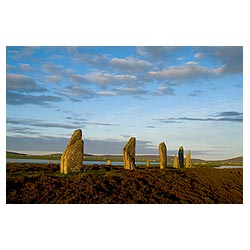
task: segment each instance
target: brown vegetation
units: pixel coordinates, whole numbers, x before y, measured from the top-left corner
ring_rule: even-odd
[[[81,173],[77,173],[66,175],[61,175],[59,169],[59,165],[34,164],[26,163],[20,164],[16,163],[12,164],[7,164],[6,177],[6,202],[9,203],[142,203],[146,204],[151,203],[190,203],[194,204],[207,203],[243,203],[243,169],[225,169],[203,168],[178,169],[168,168],[162,170],[151,167],[141,167],[136,170],[124,170],[122,166],[111,166],[99,165],[83,166]]]

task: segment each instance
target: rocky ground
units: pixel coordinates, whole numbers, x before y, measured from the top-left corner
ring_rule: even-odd
[[[146,204],[150,203],[173,204],[187,203],[196,204],[206,203],[227,204],[232,203],[239,204],[243,203],[243,169],[224,169],[204,168],[174,169],[168,168],[164,170],[142,167],[136,170],[125,170],[118,166],[109,166],[101,165],[83,166],[82,173],[63,175],[59,174],[59,165],[34,164],[26,163],[21,164],[15,163],[8,163],[6,173],[6,203],[13,203],[95,203],[109,203],[114,204],[121,203],[125,204],[141,203]]]

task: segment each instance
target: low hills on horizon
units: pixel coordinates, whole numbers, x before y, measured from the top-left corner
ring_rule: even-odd
[[[21,153],[14,152],[10,151],[6,151],[6,158],[21,159],[37,159],[56,160],[60,160],[62,154],[58,153],[57,154],[37,155],[33,155]],[[104,161],[108,159],[112,161],[122,161],[122,155],[102,155],[84,154],[84,160],[91,161]],[[238,164],[236,165],[242,164],[243,166],[243,156],[238,156],[240,157],[229,158],[231,159],[215,160],[205,160],[192,158],[192,163],[198,163],[215,162],[219,162],[224,164]],[[159,157],[158,155],[136,155],[136,160],[139,161],[144,161],[148,160],[153,161],[158,161]],[[168,160],[170,163],[174,161],[173,160],[174,156],[168,156]]]

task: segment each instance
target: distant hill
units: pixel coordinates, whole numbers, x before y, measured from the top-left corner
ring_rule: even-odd
[[[239,156],[241,157],[237,157],[229,159],[223,160],[223,162],[226,162],[238,164],[240,163],[243,164],[243,156]]]
[[[58,153],[58,154],[39,155],[33,155],[20,153],[8,151],[6,151],[6,158],[23,159],[43,159],[58,160],[60,159],[62,154]],[[88,154],[84,154],[84,157],[91,157],[94,155]]]
[[[13,155],[20,156],[24,156],[27,154],[23,154],[14,152],[6,151],[6,155]]]
[[[218,165],[243,165],[243,156],[239,156],[241,157],[230,158],[232,159],[210,161],[192,158],[192,164],[195,165]],[[23,159],[37,159],[56,160],[60,160],[62,154],[58,153],[59,154],[39,155],[33,155],[25,154],[14,152],[6,151],[6,158]],[[122,155],[102,155],[84,154],[84,160],[91,161],[104,161],[108,159],[112,161],[122,161]],[[158,161],[159,161],[159,155],[136,155],[136,161],[144,161],[149,160],[153,162]],[[168,165],[172,165],[174,156],[168,156]]]

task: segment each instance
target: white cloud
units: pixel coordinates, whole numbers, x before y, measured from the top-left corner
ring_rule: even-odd
[[[165,95],[175,95],[174,90],[174,89],[170,87],[163,84],[161,84],[157,89],[152,92],[152,95],[158,96]]]
[[[133,75],[121,75],[105,73],[94,72],[86,75],[86,79],[87,79],[92,82],[103,85],[107,84],[122,83],[126,83],[135,82],[137,79],[137,77]]]
[[[111,91],[101,91],[97,92],[98,95],[105,96],[114,96],[117,94],[115,92]]]
[[[224,68],[223,67],[215,68],[209,68],[197,65],[189,64],[185,64],[187,65],[176,67],[171,67],[161,71],[154,71],[148,72],[148,75],[154,78],[161,79],[170,79],[178,81],[181,80],[189,80],[191,79],[213,77],[217,76],[221,73],[222,73]]]
[[[113,69],[125,72],[134,72],[143,71],[148,70],[151,65],[152,64],[144,60],[140,60],[133,57],[121,58],[117,58],[115,57],[111,59],[109,63],[109,66]]]
[[[195,54],[195,58],[201,58],[204,56],[213,60],[214,60],[222,65],[224,65],[223,73],[225,74],[236,73],[242,73],[243,69],[243,47],[241,46],[206,46],[204,47],[194,47],[194,49],[198,52]]]
[[[141,86],[137,86],[135,87],[125,87],[113,88],[113,89],[116,93],[118,95],[136,95],[134,96],[140,95],[147,94],[147,90],[145,89]]]
[[[78,102],[82,100],[80,99],[85,99],[92,98],[96,96],[96,93],[93,91],[89,89],[83,88],[82,86],[76,85],[71,85],[64,88],[58,89],[59,93],[66,96],[72,100]]]
[[[196,53],[194,56],[195,59],[199,59],[204,57],[204,53]]]
[[[54,74],[60,74],[61,72],[61,67],[52,63],[43,63],[41,66],[42,70],[47,73]]]
[[[104,96],[113,96],[126,95],[130,95],[137,96],[147,94],[148,92],[147,90],[140,86],[139,87],[137,86],[130,87],[126,86],[127,87],[122,86],[124,87],[113,87],[111,91],[100,91],[96,92],[97,95]]]
[[[183,49],[183,47],[179,46],[149,46],[143,47],[145,46],[139,46],[141,47],[137,47],[137,53],[141,56],[145,56],[150,58],[153,59],[159,60],[167,57],[171,54],[172,55],[177,52]]]
[[[45,82],[55,83],[59,83],[61,81],[62,77],[58,75],[50,75],[52,76],[47,76],[44,78]]]
[[[85,75],[75,74],[73,74],[69,76],[69,79],[74,82],[79,83],[85,83],[89,80],[86,79]]]
[[[102,68],[106,67],[108,62],[111,59],[109,55],[104,54],[100,54],[84,53],[79,53],[79,52],[74,55],[76,57],[73,60],[75,61],[82,62],[95,67]]]
[[[133,72],[142,72],[146,70],[148,70],[151,65],[151,63],[145,60],[143,60],[133,57],[120,58],[116,57],[111,57],[110,55],[102,54],[82,53],[78,53],[74,59],[74,60],[79,62],[79,61],[98,68],[102,70],[109,68],[109,69],[114,71],[130,73]]]
[[[22,71],[28,72],[29,71],[33,71],[33,69],[30,64],[26,64],[20,63],[19,66],[20,67]]]
[[[187,65],[195,65],[199,64],[199,62],[191,61],[186,62]]]
[[[38,50],[39,50],[39,46],[23,46],[18,49],[18,50],[10,48],[12,47],[10,46],[7,47],[8,51],[8,55],[14,60],[19,60],[28,59],[32,58],[33,54]]]

